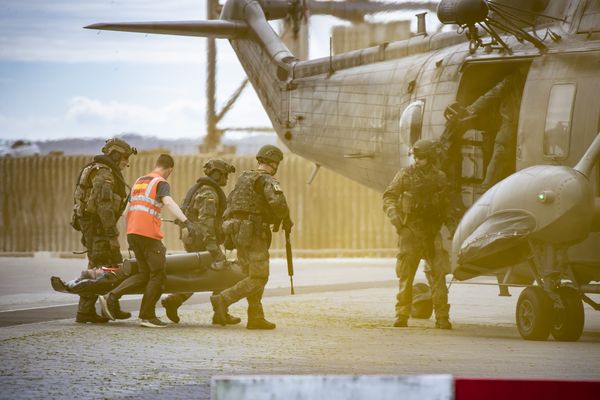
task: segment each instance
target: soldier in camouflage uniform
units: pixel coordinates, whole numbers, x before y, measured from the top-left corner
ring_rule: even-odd
[[[128,188],[121,172],[128,164],[129,157],[133,154],[137,154],[137,150],[121,139],[115,138],[107,140],[102,150],[103,154],[94,157],[93,161],[84,167],[78,178],[74,196],[74,207],[71,225],[82,234],[81,242],[87,248],[88,268],[90,269],[102,266],[113,266],[122,263],[122,258],[119,245],[117,223],[125,208],[128,197]],[[89,322],[96,323],[103,323],[109,320],[96,314],[95,305],[98,296],[81,296],[76,317],[76,322],[83,323]]]
[[[258,152],[256,157],[259,164],[256,170],[245,171],[237,180],[235,187],[228,197],[223,228],[226,238],[226,243],[231,242],[237,250],[238,261],[247,277],[218,295],[210,296],[218,323],[225,326],[227,322],[226,310],[228,306],[245,297],[248,302],[248,316],[247,329],[274,329],[276,325],[266,320],[261,302],[265,286],[269,276],[269,249],[271,241],[271,226],[278,227],[281,222],[285,230],[289,231],[293,225],[286,200],[279,183],[274,176],[283,157],[283,153],[276,146],[265,145]]]
[[[437,328],[450,329],[448,295],[445,279],[445,275],[449,272],[449,261],[447,252],[443,249],[440,232],[441,226],[448,220],[447,188],[448,184],[445,174],[435,166],[436,145],[428,140],[418,140],[412,148],[416,163],[399,171],[385,191],[383,196],[384,210],[397,231],[399,238],[399,252],[397,256],[396,273],[399,279],[399,291],[397,295],[395,327],[406,327],[411,309],[413,280],[421,258],[426,260],[428,265],[425,272],[432,291],[432,298],[435,311]]]
[[[488,164],[485,178],[482,185],[486,187],[490,187],[507,176],[514,171],[517,125],[523,85],[524,70],[521,69],[508,75],[487,92],[466,108],[469,115],[484,117],[485,121],[499,119],[499,127],[494,137],[494,143],[491,158]]]
[[[181,231],[181,238],[187,252],[209,251],[216,266],[227,259],[219,246],[225,241],[222,229],[223,215],[226,205],[226,196],[222,189],[227,183],[229,174],[235,172],[235,167],[220,159],[212,159],[204,164],[204,172],[206,176],[199,178],[196,183],[189,189],[181,208],[184,213],[195,227],[199,235],[191,234],[185,227]],[[166,297],[161,302],[166,311],[167,317],[173,322],[178,323],[180,319],[177,313],[179,306],[193,295],[193,293],[176,293]],[[236,324],[242,321],[238,318],[227,314],[227,324]],[[217,324],[216,317],[213,317],[213,324]]]

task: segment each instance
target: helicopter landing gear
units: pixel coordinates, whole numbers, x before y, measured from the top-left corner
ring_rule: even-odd
[[[559,287],[557,291],[563,304],[563,308],[554,310],[554,316],[553,323],[551,327],[551,335],[558,341],[577,341],[582,335],[585,319],[583,305],[581,297],[578,291],[570,287]]]
[[[543,341],[547,339],[551,333],[556,341],[577,341],[582,335],[585,319],[582,299],[578,291],[570,287],[563,286],[558,288],[557,292],[562,302],[562,307],[556,307],[546,292],[540,286],[533,286],[524,289],[519,298],[516,309],[516,322],[520,335],[527,340],[536,340]]]
[[[553,318],[552,313],[553,309],[551,300],[542,288],[537,286],[532,286],[524,289],[519,297],[516,309],[516,322],[519,333],[525,340],[532,340],[545,341],[549,336]]]
[[[531,270],[537,282],[537,286],[530,286],[523,290],[518,300],[516,311],[516,322],[520,335],[527,340],[546,340],[551,333],[556,341],[576,341],[582,336],[585,318],[582,299],[583,290],[579,285],[566,261],[565,249],[558,249],[549,245],[535,246],[530,242],[531,253],[530,262]],[[562,277],[567,277],[576,288],[562,284]]]

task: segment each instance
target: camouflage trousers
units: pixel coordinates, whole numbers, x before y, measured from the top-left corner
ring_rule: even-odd
[[[101,266],[117,264],[122,263],[123,260],[120,251],[120,246],[117,238],[107,236],[102,233],[102,225],[98,222],[81,218],[80,223],[82,234],[82,244],[87,248],[88,265],[88,269],[95,268]]]
[[[492,186],[512,173],[514,169],[516,127],[504,120],[496,135],[492,154],[486,170],[486,175],[482,184],[488,187]]]
[[[246,277],[233,286],[221,292],[221,296],[227,306],[236,302],[245,297],[248,303],[248,319],[264,318],[264,313],[261,301],[269,275],[269,249],[271,238],[270,232],[267,225],[264,227],[256,226],[253,234],[249,241],[234,240],[237,250],[238,263]]]
[[[87,248],[88,269],[92,269],[101,266],[119,264],[123,261],[120,251],[119,243],[117,238],[107,236],[102,234],[102,227],[100,222],[92,220],[83,217],[79,222],[82,234],[82,244]],[[98,296],[94,295],[82,295],[79,300],[78,313],[87,314],[95,313],[95,304]]]
[[[402,228],[399,235],[399,252],[397,256],[396,273],[399,280],[399,288],[395,310],[397,318],[409,319],[412,303],[412,288],[414,279],[420,260],[424,259],[427,263],[425,274],[432,292],[432,298],[436,319],[449,317],[448,291],[446,285],[445,276],[449,271],[449,259],[448,254],[443,248],[440,234],[433,241],[433,245],[428,250],[423,243],[428,242],[420,239],[407,228]]]

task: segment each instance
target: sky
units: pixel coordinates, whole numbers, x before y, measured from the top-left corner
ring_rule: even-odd
[[[109,137],[128,132],[165,138],[202,137],[205,132],[205,39],[201,38],[87,30],[83,26],[99,22],[190,20],[205,19],[205,1],[198,0],[0,0],[0,139],[46,140],[64,138]],[[221,107],[244,79],[244,73],[228,42],[221,39],[218,44],[217,110]],[[235,106],[219,125],[225,127],[271,126],[253,89],[249,85]],[[311,58],[328,55],[328,39],[331,27],[345,23],[332,17],[311,17]],[[393,18],[395,14],[387,14],[384,18]]]

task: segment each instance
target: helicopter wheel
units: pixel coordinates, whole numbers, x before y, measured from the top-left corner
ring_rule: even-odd
[[[429,319],[433,312],[433,304],[431,296],[431,291],[428,285],[424,283],[417,283],[413,285],[412,294],[413,292],[413,300],[411,310],[411,317],[418,319]]]
[[[541,287],[537,286],[534,286],[525,288],[519,297],[516,309],[516,322],[519,333],[525,340],[534,340],[543,341],[548,339],[553,319],[553,312],[552,303],[549,297]]]
[[[554,315],[554,322],[551,328],[551,335],[558,341],[576,341],[581,337],[583,330],[585,318],[582,300],[578,291],[570,287],[562,287],[557,290],[565,309],[555,310]]]

